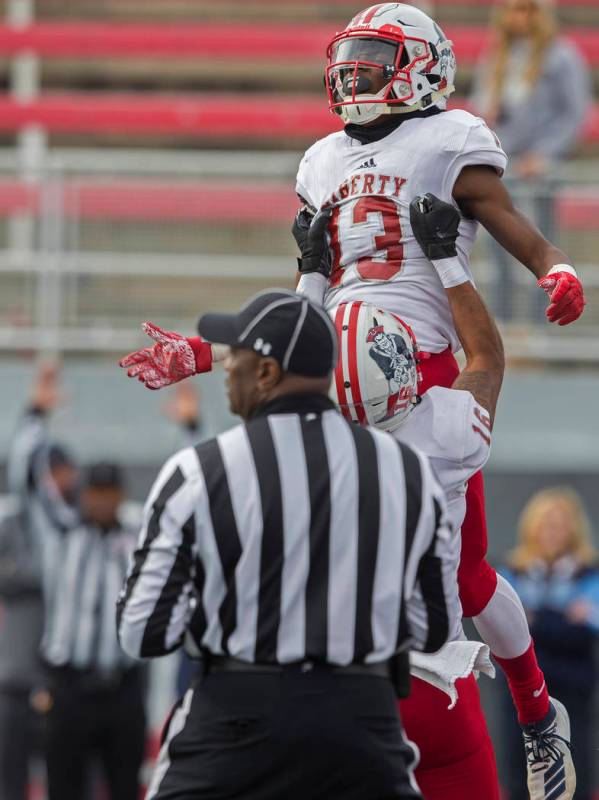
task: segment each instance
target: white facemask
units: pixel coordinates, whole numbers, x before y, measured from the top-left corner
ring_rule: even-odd
[[[357,124],[363,124],[372,121],[381,115],[387,112],[388,107],[386,103],[380,103],[372,102],[370,103],[360,103],[342,106],[340,108],[342,118],[345,122],[349,122]],[[362,94],[358,96],[361,100],[370,101],[383,100],[389,85],[385,85],[377,94]]]

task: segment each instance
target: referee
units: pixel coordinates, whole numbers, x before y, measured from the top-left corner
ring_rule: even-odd
[[[10,453],[8,469],[11,487],[20,500],[29,547],[29,564],[39,569],[43,594],[43,635],[40,646],[45,692],[37,695],[36,708],[43,713],[49,800],[81,800],[85,798],[95,759],[100,761],[111,800],[137,800],[139,793],[139,774],[144,755],[145,729],[142,670],[119,648],[113,611],[135,543],[135,531],[121,519],[120,511],[125,497],[123,478],[119,466],[103,462],[90,466],[78,488],[78,472],[63,449],[49,442],[48,421],[61,399],[58,366],[47,363],[36,374],[31,405],[21,420]],[[16,654],[19,642],[12,643]]]
[[[459,626],[460,608],[442,509],[444,502],[425,458],[382,432],[349,425],[326,396],[336,357],[336,333],[327,316],[304,298],[282,289],[257,294],[237,315],[205,314],[198,329],[207,340],[232,346],[225,366],[231,411],[246,421],[218,437],[178,453],[165,464],[148,498],[139,544],[118,606],[118,631],[122,647],[133,657],[158,657],[185,644],[203,657],[203,670],[172,715],[146,800],[241,798],[248,800],[385,800],[421,797],[412,776],[415,754],[402,735],[392,679],[396,653],[410,646],[430,653],[439,649]]]

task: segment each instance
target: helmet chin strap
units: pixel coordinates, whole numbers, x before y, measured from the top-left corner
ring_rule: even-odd
[[[356,124],[365,124],[372,121],[381,115],[400,114],[410,113],[428,108],[438,101],[446,98],[453,93],[455,87],[448,86],[441,90],[434,90],[428,95],[429,99],[425,104],[422,99],[411,105],[389,104],[385,102],[369,102],[365,104],[357,102],[351,106],[341,106],[342,115],[349,122]],[[368,101],[375,101],[382,100],[387,87],[383,87],[380,92],[375,95],[361,95],[362,99]],[[362,106],[364,111],[355,115],[350,112],[356,106]]]

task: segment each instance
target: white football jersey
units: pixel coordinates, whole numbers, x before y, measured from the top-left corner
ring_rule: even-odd
[[[426,454],[447,500],[447,512],[454,532],[460,530],[466,511],[466,492],[468,479],[484,466],[489,456],[491,440],[491,427],[488,412],[478,404],[470,392],[433,386],[423,395],[420,403],[392,434],[397,439],[419,449]]]
[[[406,120],[387,136],[377,142],[362,144],[341,131],[316,142],[304,155],[298,170],[296,191],[317,210],[327,203],[334,206],[329,229],[333,264],[324,306],[330,312],[340,303],[361,300],[377,305],[399,316],[412,327],[421,351],[440,352],[450,346],[454,351],[460,348],[444,289],[431,263],[426,259],[413,235],[409,218],[409,204],[414,197],[429,192],[447,202],[452,202],[453,186],[462,169],[468,165],[490,165],[501,174],[507,165],[507,158],[497,138],[482,120],[462,110],[453,110],[432,116]],[[470,276],[469,256],[477,231],[475,220],[461,219],[457,244],[460,261]]]

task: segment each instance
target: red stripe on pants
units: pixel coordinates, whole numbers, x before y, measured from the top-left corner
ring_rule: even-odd
[[[367,421],[361,397],[357,359],[357,325],[361,303],[357,302],[352,305],[350,312],[348,336],[348,352],[349,374],[350,383],[352,391],[354,405],[360,424],[364,425]]]

